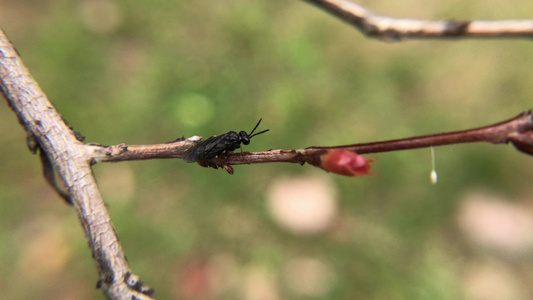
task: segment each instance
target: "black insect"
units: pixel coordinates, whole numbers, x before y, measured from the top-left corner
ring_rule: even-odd
[[[195,161],[201,164],[205,160],[212,159],[222,154],[227,154],[241,147],[241,143],[247,146],[250,142],[250,139],[255,136],[269,131],[269,129],[253,134],[263,119],[260,119],[253,129],[249,134],[244,131],[237,132],[233,131],[217,136],[213,136],[199,142],[191,151],[188,156],[188,161]]]

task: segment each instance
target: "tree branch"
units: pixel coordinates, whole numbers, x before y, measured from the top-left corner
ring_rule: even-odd
[[[331,149],[343,149],[355,152],[361,154],[386,152],[447,145],[464,143],[483,142],[487,142],[495,144],[506,144],[511,141],[515,146],[516,137],[523,136],[527,136],[533,133],[533,115],[531,111],[524,112],[513,118],[502,122],[487,126],[473,129],[407,138],[388,141],[359,144],[348,145],[329,147],[309,147],[308,150]],[[531,155],[531,150],[527,151],[523,151],[523,149],[517,149]],[[533,142],[528,145],[533,149]]]
[[[217,168],[222,167],[233,175],[232,165],[267,163],[297,163],[302,165],[307,162],[315,166],[322,167],[321,163],[324,156],[335,150],[346,150],[358,154],[377,153],[465,143],[486,142],[497,144],[506,144],[510,142],[514,145],[516,149],[526,154],[533,155],[533,116],[532,111],[522,113],[511,119],[491,125],[473,129],[386,141],[336,146],[313,146],[305,149],[287,150],[273,150],[257,152],[239,152],[220,155],[212,159],[194,160],[203,166]],[[199,136],[187,139],[182,139],[175,142],[164,144],[133,146],[122,145],[104,147],[96,145],[93,152],[95,162],[106,162],[130,160],[138,160],[164,158],[178,158],[187,159],[190,153],[197,150],[196,146],[200,144]]]
[[[90,145],[91,149],[92,163],[103,162],[110,162],[153,159],[172,158],[186,158],[188,154],[201,139],[201,137],[196,136],[186,139],[180,139],[176,141],[163,144],[145,145],[130,145],[122,144],[110,146],[94,145]]]
[[[498,38],[502,37],[515,38],[531,38],[533,35],[533,20],[477,21],[459,21],[453,20],[437,21],[425,20],[403,19],[377,15],[360,5],[348,0],[305,0],[327,11],[354,26],[367,36],[377,38],[388,40],[400,40],[408,38]]]
[[[91,171],[89,150],[92,149],[78,141],[74,133],[66,124],[42,91],[25,66],[3,31],[0,30],[0,88],[9,105],[16,114],[20,122],[37,143],[37,147],[48,157],[58,175],[65,183],[68,193],[82,225],[96,264],[99,275],[99,287],[103,288],[106,295],[111,299],[151,299],[151,289],[144,286],[137,276],[133,275],[126,260],[125,256]]]

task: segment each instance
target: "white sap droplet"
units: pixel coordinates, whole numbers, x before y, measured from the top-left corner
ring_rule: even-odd
[[[435,153],[433,145],[431,148],[431,155],[432,169],[430,173],[430,181],[432,184],[436,184],[438,179],[436,170],[435,169]]]
[[[432,170],[430,174],[430,180],[432,184],[436,184],[438,179],[437,174],[438,173],[434,170]]]

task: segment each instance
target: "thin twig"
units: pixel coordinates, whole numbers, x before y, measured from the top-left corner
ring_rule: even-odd
[[[193,149],[196,144],[201,138],[196,136],[188,139],[180,139],[176,141],[163,144],[145,145],[130,145],[122,144],[110,146],[91,145],[92,153],[93,163],[100,162],[110,162],[153,159],[172,158],[185,158],[189,152]]]
[[[513,137],[533,130],[533,120],[531,111],[524,112],[513,118],[496,124],[478,128],[460,131],[421,136],[387,141],[368,143],[328,147],[309,147],[308,150],[329,149],[343,149],[355,152],[359,154],[376,153],[430,147],[464,143],[485,142],[496,144],[508,143],[509,141],[513,141]]]
[[[497,144],[505,144],[511,142],[518,150],[528,154],[533,154],[533,114],[529,111],[520,114],[514,118],[495,124],[473,129],[393,140],[378,142],[336,146],[313,146],[305,149],[287,150],[273,150],[257,152],[237,152],[219,156],[212,159],[199,161],[199,165],[217,168],[224,167],[227,171],[229,166],[234,165],[268,163],[297,163],[302,165],[307,162],[316,165],[321,156],[328,151],[343,149],[359,154],[377,153],[465,143],[486,142]],[[134,146],[121,145],[104,147],[98,146],[94,149],[95,161],[105,162],[131,160],[139,160],[159,158],[187,158],[190,151],[195,151],[195,144],[199,141],[198,137],[165,144]]]
[[[354,26],[369,37],[380,38],[388,40],[399,40],[409,38],[499,38],[503,37],[514,38],[529,38],[533,37],[533,20],[514,20],[492,21],[468,21],[446,20],[442,21],[403,19],[377,15],[360,5],[348,0],[305,0],[327,11]]]
[[[302,164],[306,162],[316,165],[321,155],[330,150],[337,150],[341,149],[360,154],[378,153],[385,152],[404,150],[464,143],[485,142],[496,144],[505,144],[511,142],[519,151],[533,156],[533,115],[531,111],[520,114],[516,117],[503,122],[479,128],[461,131],[414,137],[402,139],[378,142],[326,147],[319,147],[313,146],[305,149],[291,150],[275,150],[251,153],[246,152],[242,153],[236,153],[214,159],[207,163],[220,166],[259,163],[286,162],[297,163]]]

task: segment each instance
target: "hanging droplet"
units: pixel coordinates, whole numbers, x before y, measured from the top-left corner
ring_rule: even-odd
[[[437,173],[435,169],[435,153],[434,148],[432,145],[431,149],[432,171],[431,169],[430,175],[430,181],[432,184],[436,184],[438,179]]]

